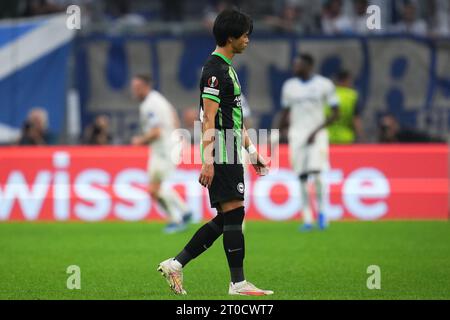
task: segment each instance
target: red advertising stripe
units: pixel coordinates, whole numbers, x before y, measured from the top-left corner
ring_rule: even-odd
[[[0,221],[19,220],[76,220],[91,221],[114,220],[164,220],[164,215],[146,193],[148,149],[132,147],[67,147],[33,148],[5,147],[0,149]],[[390,219],[447,219],[449,214],[449,176],[448,147],[444,145],[355,145],[351,146],[333,146],[330,151],[331,169],[325,176],[329,192],[325,195],[325,207],[330,219],[362,219],[367,220]],[[269,176],[257,177],[253,169],[249,169],[246,184],[247,219],[268,219],[275,220],[298,219],[301,202],[298,179],[290,167],[288,146],[280,146],[278,157],[279,168],[271,171]],[[197,181],[200,168],[199,164],[181,164],[168,183],[168,187],[175,187],[187,201],[198,219],[207,219],[215,213],[210,207],[207,192]],[[198,147],[184,149],[185,159],[199,159]]]

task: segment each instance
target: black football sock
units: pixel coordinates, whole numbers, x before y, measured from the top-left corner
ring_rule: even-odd
[[[190,261],[198,256],[209,248],[214,242],[223,232],[224,220],[224,216],[222,213],[218,213],[216,217],[204,225],[196,232],[192,238],[185,247],[175,258],[183,267]]]
[[[244,236],[242,232],[242,225],[245,213],[244,206],[236,209],[223,213],[224,217],[223,238],[223,243],[230,270],[231,280],[233,283],[240,282],[245,280],[243,269],[243,262],[245,255],[245,249]]]

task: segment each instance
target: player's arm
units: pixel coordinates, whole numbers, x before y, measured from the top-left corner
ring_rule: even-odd
[[[215,118],[219,108],[219,104],[218,102],[208,98],[203,98],[203,108],[202,131],[202,140],[203,152],[202,156],[203,162],[201,172],[199,179],[200,184],[205,187],[210,188],[214,175],[214,164],[213,151],[214,147],[215,127]]]
[[[245,125],[243,128],[243,139],[244,147],[248,152],[250,156],[250,161],[258,175],[266,175],[268,171],[268,164],[264,158],[259,154],[256,148],[250,138],[247,131]]]
[[[178,114],[175,108],[172,108],[172,112],[171,110],[173,121],[174,127],[175,129],[179,129],[181,126],[181,122]]]
[[[290,95],[289,86],[287,82],[286,81],[283,85],[281,93],[281,106],[282,108],[280,117],[279,122],[279,129],[282,130],[288,129],[290,124],[290,114],[291,100]]]
[[[366,138],[362,121],[361,114],[360,116],[361,110],[361,102],[359,98],[358,99],[356,105],[356,106],[353,117],[353,126],[355,130],[356,136],[356,140],[359,142],[365,142]]]
[[[159,116],[154,112],[148,109],[143,115],[146,125],[143,129],[144,133],[140,135],[134,136],[131,141],[133,145],[147,145],[158,139],[161,135],[162,130],[161,129],[161,122]]]
[[[313,131],[308,140],[308,144],[310,144],[314,142],[315,137],[319,131],[327,127],[334,122],[339,118],[339,106],[337,105],[333,105],[335,106],[331,106],[331,115],[326,118],[326,120]]]
[[[161,128],[159,127],[154,127],[143,133],[145,134],[134,136],[132,139],[132,144],[135,145],[146,145],[151,144],[151,143],[159,138],[161,134]]]
[[[355,129],[356,135],[356,140],[361,143],[366,141],[366,139],[363,127],[363,123],[361,117],[358,115],[353,117],[353,125]]]
[[[279,128],[280,130],[284,129],[288,129],[290,124],[289,122],[290,112],[290,108],[286,107],[282,109],[281,112],[279,123]]]

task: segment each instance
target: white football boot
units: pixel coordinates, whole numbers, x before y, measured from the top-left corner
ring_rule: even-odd
[[[237,283],[230,283],[229,290],[229,294],[232,295],[240,295],[253,296],[257,296],[272,295],[274,292],[270,290],[263,290],[256,287],[256,286],[249,282],[244,280],[244,281]]]
[[[171,289],[174,293],[179,295],[183,295],[187,294],[183,287],[183,276],[182,269],[178,269],[174,267],[172,262],[174,258],[169,258],[159,264],[157,271],[159,271],[165,278]]]

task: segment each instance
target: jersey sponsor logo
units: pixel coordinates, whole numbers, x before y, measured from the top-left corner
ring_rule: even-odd
[[[204,87],[204,88],[203,92],[207,94],[212,94],[218,96],[220,92],[220,90],[208,87]]]
[[[243,194],[245,190],[245,187],[243,183],[242,182],[237,185],[237,189],[239,193]]]
[[[207,82],[209,87],[214,88],[218,87],[219,83],[218,79],[216,78],[218,77],[213,76],[209,78]]]
[[[242,101],[240,96],[236,96],[234,100],[236,106],[238,107],[242,107]]]

